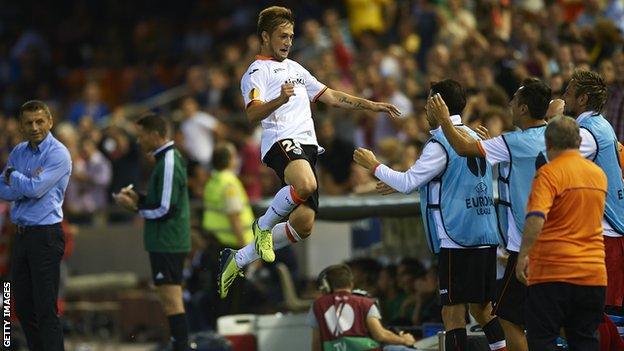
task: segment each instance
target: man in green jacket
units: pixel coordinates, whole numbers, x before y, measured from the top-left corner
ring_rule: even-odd
[[[137,138],[142,150],[154,157],[155,165],[149,179],[146,195],[139,195],[132,189],[132,185],[125,187],[118,193],[113,195],[119,205],[129,210],[137,212],[145,219],[144,232],[144,245],[149,254],[153,279],[158,291],[165,313],[168,318],[174,351],[188,350],[188,334],[182,295],[182,272],[185,258],[190,250],[190,215],[186,169],[183,159],[168,136],[167,122],[158,115],[150,113],[145,115],[137,122],[138,132]]]

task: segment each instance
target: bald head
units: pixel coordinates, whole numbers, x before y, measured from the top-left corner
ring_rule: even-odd
[[[561,151],[569,149],[578,149],[580,145],[581,139],[578,125],[574,119],[563,115],[550,119],[545,134],[546,144],[548,151]]]

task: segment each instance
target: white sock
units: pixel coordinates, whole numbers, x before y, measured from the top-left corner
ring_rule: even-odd
[[[284,223],[279,223],[273,227],[272,232],[274,250],[277,250],[302,240],[296,231],[292,227],[288,221]],[[255,243],[250,243],[238,251],[235,256],[237,267],[242,268],[246,267],[249,264],[261,258],[255,250]]]
[[[288,221],[284,223],[280,223],[274,226],[272,233],[274,249],[275,250],[285,247],[291,244],[293,244],[302,240],[298,234],[290,224]]]
[[[239,250],[237,252],[235,255],[235,260],[237,267],[241,269],[260,258],[256,251],[255,247],[255,243],[252,242]]]
[[[279,221],[288,216],[293,209],[298,205],[304,202],[305,200],[299,198],[296,193],[294,187],[287,185],[279,190],[275,196],[265,214],[258,219],[258,226],[264,230],[273,228]]]
[[[506,350],[506,340],[504,339],[492,344],[489,344],[490,350],[494,351],[499,350]]]

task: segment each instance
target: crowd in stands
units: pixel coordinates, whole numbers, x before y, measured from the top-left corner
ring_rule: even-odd
[[[2,160],[20,139],[14,115],[21,103],[34,97],[45,101],[53,108],[57,134],[63,134],[78,166],[67,202],[68,211],[92,213],[106,207],[110,200],[106,194],[130,183],[141,184],[140,163],[145,162],[134,144],[132,121],[137,114],[127,106],[184,83],[190,94],[161,108],[176,127],[176,139],[188,157],[193,194],[199,196],[210,171],[211,150],[218,141],[233,140],[242,155],[242,178],[252,201],[272,192],[277,182],[258,159],[256,127],[247,126],[239,85],[240,78],[258,50],[254,18],[265,2],[225,1],[212,2],[186,1],[154,7],[139,1],[120,6],[111,1],[69,2],[59,6],[41,4],[35,12],[16,1],[7,6],[0,31],[0,127]],[[574,67],[599,69],[611,89],[605,114],[614,126],[621,140],[624,136],[624,84],[624,58],[621,31],[624,27],[624,8],[619,1],[573,1],[569,0],[497,1],[460,0],[438,1],[387,1],[345,0],[342,4],[319,0],[310,2],[283,1],[297,14],[296,36],[291,56],[328,86],[397,105],[406,118],[394,121],[381,114],[362,112],[349,113],[318,104],[314,108],[318,137],[327,150],[319,165],[321,192],[335,195],[370,191],[373,180],[350,162],[352,149],[360,146],[373,149],[397,169],[411,166],[429,135],[423,107],[430,82],[449,77],[458,80],[467,90],[470,99],[462,117],[469,126],[485,125],[494,136],[512,127],[506,103],[521,81],[530,75],[543,79],[552,86],[555,97],[560,97]],[[80,145],[88,138],[93,144]]]
[[[187,159],[190,195],[200,200],[211,171],[212,149],[223,140],[235,143],[241,161],[239,174],[251,202],[274,193],[280,183],[260,159],[258,128],[247,123],[239,85],[241,77],[259,50],[254,21],[259,10],[274,2],[237,0],[160,2],[157,7],[147,0],[123,2],[104,0],[85,2],[41,3],[31,7],[26,2],[12,1],[4,4],[0,16],[0,166],[4,167],[9,151],[21,140],[16,113],[23,101],[40,98],[52,108],[55,126],[53,133],[70,149],[74,168],[64,207],[69,217],[91,220],[111,207],[110,193],[133,183],[140,189],[145,176],[139,166],[149,162],[134,142],[136,111],[128,107],[183,84],[189,94],[157,109],[168,117],[176,132],[172,137]],[[507,102],[524,78],[535,76],[551,85],[554,99],[562,95],[574,68],[598,70],[610,88],[604,115],[613,125],[620,141],[624,139],[624,6],[619,0],[396,0],[277,1],[292,9],[297,18],[292,56],[327,86],[364,97],[397,105],[405,118],[396,121],[383,114],[361,111],[349,112],[314,103],[313,110],[319,143],[327,149],[318,164],[320,193],[328,195],[374,192],[376,179],[351,161],[355,147],[373,148],[385,164],[404,171],[414,163],[429,135],[424,109],[430,83],[450,77],[464,85],[469,99],[462,117],[467,126],[485,125],[493,137],[513,128]],[[435,265],[427,269],[417,260],[407,259],[383,267],[373,259],[357,259],[350,262],[358,287],[381,299],[383,319],[391,324],[412,325],[440,321]],[[204,289],[199,276],[197,281],[195,292]],[[199,254],[194,260],[206,263]]]

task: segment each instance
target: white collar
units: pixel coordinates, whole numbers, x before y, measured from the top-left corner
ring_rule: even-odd
[[[152,152],[153,157],[154,156],[156,155],[166,148],[172,146],[174,143],[174,141],[169,141],[167,142]]]
[[[455,115],[450,116],[451,121],[453,125],[462,125],[462,120],[460,115],[457,114]],[[439,126],[439,127],[430,131],[430,134],[434,134],[433,133],[441,130],[441,126]]]
[[[600,114],[594,111],[588,111],[581,113],[576,119],[577,123],[581,123],[584,120],[590,117],[595,115],[599,115]]]

